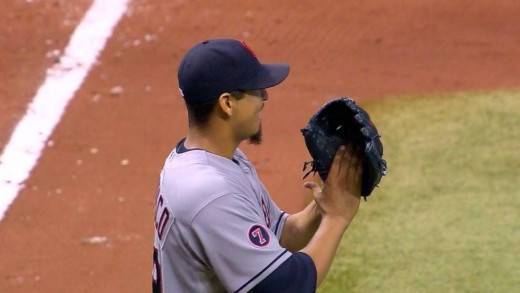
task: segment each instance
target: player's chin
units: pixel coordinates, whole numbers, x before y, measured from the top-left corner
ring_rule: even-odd
[[[262,142],[263,141],[262,136],[262,128],[261,123],[260,125],[257,132],[249,138],[249,143],[255,145],[260,145]]]

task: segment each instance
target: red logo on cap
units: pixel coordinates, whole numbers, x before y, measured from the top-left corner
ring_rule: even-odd
[[[244,48],[246,48],[251,54],[253,56],[256,58],[258,57],[256,55],[252,50],[244,41],[240,41],[240,42]]]

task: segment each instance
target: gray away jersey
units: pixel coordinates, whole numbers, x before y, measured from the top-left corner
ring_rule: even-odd
[[[167,292],[247,292],[260,282],[291,256],[290,252],[280,246],[279,241],[287,215],[278,208],[260,181],[253,166],[240,150],[235,152],[233,161],[202,150],[195,149],[180,153],[174,150],[166,161],[160,178],[155,219],[154,262],[153,276],[155,284]]]

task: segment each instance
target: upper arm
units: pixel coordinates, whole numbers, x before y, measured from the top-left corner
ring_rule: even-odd
[[[303,293],[316,291],[317,275],[315,266],[311,258],[307,254],[300,252],[294,254],[274,271],[251,290],[251,292],[256,293],[281,292],[285,292],[289,293],[294,292]]]
[[[196,249],[207,264],[209,269],[213,270],[225,288],[232,292],[247,292],[284,262],[292,254],[280,246],[278,239],[272,230],[266,227],[264,217],[255,205],[242,196],[234,194],[228,194],[217,198],[202,209],[194,218],[190,226],[192,235],[190,245]]]

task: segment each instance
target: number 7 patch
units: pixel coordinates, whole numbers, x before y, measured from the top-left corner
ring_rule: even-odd
[[[270,242],[270,236],[266,228],[259,224],[254,224],[249,228],[248,235],[249,242],[254,246],[257,247],[263,247],[267,246]]]

